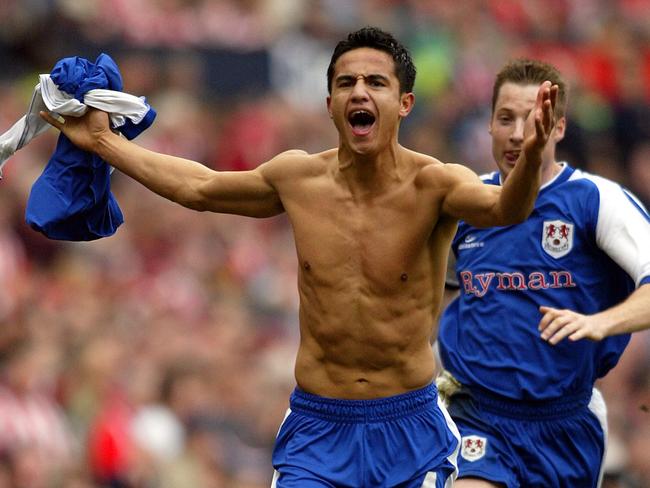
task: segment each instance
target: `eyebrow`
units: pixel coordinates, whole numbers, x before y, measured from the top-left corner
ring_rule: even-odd
[[[356,79],[360,76],[364,78],[367,81],[383,81],[387,82],[390,80],[387,76],[380,74],[358,75],[345,74],[341,74],[335,78],[335,82],[347,81],[351,81]]]

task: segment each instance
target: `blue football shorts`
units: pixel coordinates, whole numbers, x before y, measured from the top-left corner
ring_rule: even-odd
[[[459,478],[475,477],[502,484],[509,488],[525,487],[530,488],[589,488],[601,486],[607,432],[605,404],[599,390],[572,397],[568,396],[554,401],[517,402],[463,387],[452,396],[448,409],[461,434],[461,446],[458,458]]]
[[[291,396],[289,409],[279,431],[273,453],[274,474],[272,488],[319,488],[323,487],[376,488],[392,487],[413,488],[449,488],[456,476],[456,461],[459,445],[458,432],[445,408],[439,400],[436,385],[432,384],[422,389],[386,398],[367,400],[343,400],[319,397],[296,388]]]

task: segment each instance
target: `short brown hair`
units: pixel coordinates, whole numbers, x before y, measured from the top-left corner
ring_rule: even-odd
[[[327,84],[328,92],[331,93],[332,83],[336,61],[345,53],[354,49],[368,47],[388,53],[393,59],[395,66],[395,73],[399,81],[400,87],[400,93],[408,93],[412,91],[416,75],[416,69],[408,49],[393,37],[393,35],[376,27],[365,27],[354,32],[349,33],[346,39],[340,41],[335,48],[327,72]]]
[[[541,85],[544,81],[549,81],[553,84],[558,86],[558,96],[555,111],[555,118],[558,119],[565,116],[567,105],[567,86],[563,78],[558,69],[551,65],[542,61],[522,58],[511,61],[504,66],[499,72],[496,77],[493,88],[492,103],[492,113],[494,111],[498,95],[501,87],[508,82],[514,83],[519,85],[532,84],[537,84]]]

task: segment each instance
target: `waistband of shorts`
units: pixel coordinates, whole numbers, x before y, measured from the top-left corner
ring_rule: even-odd
[[[399,418],[416,413],[437,404],[437,390],[434,383],[420,389],[393,396],[375,399],[361,400],[355,400],[328,398],[308,393],[296,387],[290,397],[290,410],[294,412],[331,421],[354,423],[376,422]]]
[[[503,416],[514,418],[532,420],[544,420],[567,417],[584,410],[588,406],[592,396],[592,390],[582,393],[565,395],[559,398],[529,401],[525,400],[516,400],[473,387],[465,387],[470,393],[473,398],[483,410]]]

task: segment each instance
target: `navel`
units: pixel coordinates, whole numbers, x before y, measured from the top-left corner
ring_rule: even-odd
[[[303,264],[303,268],[308,271],[309,269],[310,271],[311,266],[309,262],[308,261],[304,261]]]
[[[408,276],[407,273],[402,273],[400,277],[400,279],[402,282],[406,282],[408,280]]]

